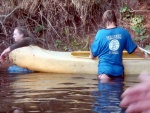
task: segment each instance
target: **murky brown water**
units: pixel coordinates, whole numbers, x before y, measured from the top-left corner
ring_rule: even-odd
[[[1,73],[0,76],[0,113],[97,113],[124,113],[124,112],[119,106],[120,101],[120,97],[123,91],[123,89],[136,83],[137,81],[137,76],[127,76],[124,83],[123,80],[115,80],[111,83],[99,83],[97,80],[96,75],[77,75],[55,74],[42,73],[22,74],[11,74]]]

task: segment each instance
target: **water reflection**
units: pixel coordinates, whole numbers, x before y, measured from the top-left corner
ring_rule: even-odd
[[[120,96],[123,90],[123,86],[123,81],[119,80],[120,81],[114,81],[111,83],[98,83],[97,78],[96,80],[96,75],[72,75],[43,73],[21,74],[8,74],[4,73],[3,75],[1,72],[0,77],[0,113],[33,113],[31,112],[38,113],[81,113],[79,112],[86,113],[93,113],[97,112],[102,113],[108,113],[111,111],[117,113],[123,112],[121,108],[117,105],[120,103]],[[124,83],[128,84],[130,79],[127,79]]]
[[[95,104],[93,110],[99,113],[109,113],[110,111],[114,113],[124,113],[124,109],[123,111],[119,106],[119,104],[121,100],[121,95],[123,91],[123,83],[124,79],[122,78],[117,78],[115,79],[108,83],[109,82],[105,83],[98,82],[98,93],[97,91],[94,95],[95,99]]]

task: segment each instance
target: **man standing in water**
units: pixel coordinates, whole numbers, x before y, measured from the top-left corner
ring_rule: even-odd
[[[106,10],[108,11],[104,12],[102,19],[103,19],[103,22],[106,28],[102,29],[98,31],[94,40],[91,46],[91,58],[97,57],[100,59],[98,65],[98,79],[105,82],[111,80],[111,78],[118,77],[122,77],[124,74],[124,69],[122,59],[123,50],[125,49],[129,54],[133,53],[133,52],[139,56],[146,58],[148,58],[148,56],[143,53],[139,48],[133,41],[129,32],[125,29],[117,26],[117,20],[115,14],[113,10]]]

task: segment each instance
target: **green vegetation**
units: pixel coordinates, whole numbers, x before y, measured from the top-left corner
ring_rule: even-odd
[[[63,51],[80,50],[88,50],[88,45],[90,44],[89,39],[92,40],[93,37],[91,35],[95,34],[99,29],[103,27],[102,20],[101,18],[103,13],[108,9],[113,9],[116,13],[118,15],[122,17],[121,24],[118,17],[119,25],[128,29],[132,29],[136,36],[135,41],[140,42],[147,38],[147,31],[144,26],[145,18],[141,16],[141,14],[137,15],[129,9],[127,3],[132,1],[126,0],[0,0],[0,30],[1,38],[0,42],[5,42],[1,44],[4,46],[9,45],[13,43],[12,39],[12,35],[13,31],[16,26],[24,26],[30,33],[34,35],[37,40],[39,46],[47,49]],[[130,28],[124,25],[124,22],[130,23]],[[134,2],[138,2],[140,5],[140,0],[134,0]],[[121,9],[119,13],[119,9]]]
[[[131,18],[130,22],[131,20],[131,26],[130,27],[135,33],[136,34],[135,41],[141,41],[146,38],[146,28],[145,28],[143,23],[144,19],[144,17],[142,16],[136,15],[132,18]]]
[[[57,39],[54,45],[54,46],[60,50],[69,51],[82,50],[82,51],[86,50],[87,52],[88,48],[88,38],[84,38],[86,39],[79,41],[81,40],[77,40],[77,39],[72,37],[72,39],[70,36],[69,41],[69,43],[67,44],[62,41],[59,39]]]
[[[144,19],[145,21],[144,16],[140,15],[133,14],[135,13],[130,11],[132,10],[130,10],[127,6],[123,6],[125,7],[122,7],[120,11],[122,15],[122,20],[126,21],[130,23],[130,29],[131,29],[133,30],[135,35],[134,39],[135,41],[140,43],[141,42],[148,37],[149,37],[147,33],[146,32],[146,27],[144,25]],[[147,48],[149,45],[146,45]]]

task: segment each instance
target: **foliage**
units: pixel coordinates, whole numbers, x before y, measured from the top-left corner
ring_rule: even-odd
[[[12,33],[15,27],[18,26],[24,26],[32,35],[33,33],[36,39],[37,39],[38,45],[43,47],[44,48],[54,50],[68,51],[73,50],[88,50],[88,44],[89,46],[88,38],[89,40],[89,35],[94,34],[101,28],[103,27],[101,18],[104,11],[108,9],[114,9],[117,15],[119,13],[118,9],[123,6],[123,4],[127,2],[127,0],[0,0],[0,32],[1,38],[0,42],[6,42],[3,44],[5,44],[9,45],[13,43],[12,38]],[[128,7],[127,6],[122,8],[121,13],[122,14],[125,21],[129,20],[133,16]],[[135,28],[131,28],[138,32],[137,27]],[[144,34],[144,27],[140,36],[141,38],[141,34]]]
[[[65,50],[83,49],[81,48],[86,46],[82,44],[86,44],[84,40],[87,40],[83,37],[88,34],[95,33],[98,29],[98,27],[101,23],[99,19],[100,16],[101,18],[101,12],[99,12],[104,10],[103,8],[102,10],[100,3],[106,2],[103,0],[60,0],[26,0],[1,0],[0,3],[0,23],[1,41],[6,41],[6,42],[11,44],[12,40],[11,36],[13,31],[16,26],[24,26],[30,33],[34,35],[38,42],[38,45],[48,49],[59,50]],[[69,44],[73,44],[72,46]]]
[[[131,18],[130,22],[131,20],[131,27],[130,27],[135,33],[137,37],[134,39],[137,41],[145,39],[146,37],[145,32],[146,34],[146,28],[145,28],[143,23],[144,19],[143,16],[138,16],[140,15],[136,16],[138,15],[134,16],[135,17]]]
[[[130,10],[127,6],[123,6],[125,7],[122,7],[120,11],[122,15],[123,18],[122,19],[126,21],[130,22],[130,28],[134,31],[135,35],[134,41],[135,40],[137,42],[142,42],[142,40],[143,40],[147,37],[146,32],[146,28],[144,26],[144,17],[140,15],[136,15],[130,11]]]
[[[121,8],[120,11],[122,14],[122,16],[123,20],[127,20],[127,19],[131,18],[132,14],[130,13],[130,9],[126,6],[125,6]]]

